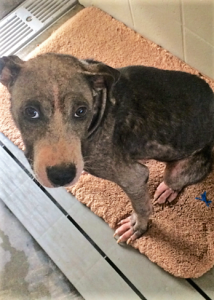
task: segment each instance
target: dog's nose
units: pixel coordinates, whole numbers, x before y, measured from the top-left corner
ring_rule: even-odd
[[[48,166],[46,170],[48,178],[52,184],[56,187],[63,186],[72,182],[76,175],[76,167],[74,164],[71,164],[67,165],[60,165],[49,167]]]

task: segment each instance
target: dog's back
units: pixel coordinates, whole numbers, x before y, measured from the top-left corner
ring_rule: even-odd
[[[114,138],[116,144],[120,144],[134,159],[147,158],[153,158],[164,161],[176,160],[185,157],[207,145],[213,144],[214,137],[214,101],[213,92],[207,83],[195,75],[183,72],[160,70],[152,67],[134,66],[120,69],[121,74],[121,78],[115,86],[113,91],[113,95],[117,101],[116,116],[116,122]]]

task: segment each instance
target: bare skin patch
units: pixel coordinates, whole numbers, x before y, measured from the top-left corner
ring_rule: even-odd
[[[174,191],[180,191],[183,187],[201,180],[210,172],[211,160],[211,150],[214,144],[213,126],[214,122],[214,99],[213,92],[206,82],[196,76],[183,72],[164,70],[142,66],[133,66],[117,69],[92,60],[80,61],[73,56],[51,53],[41,55],[26,62],[21,61],[16,56],[0,59],[4,78],[1,82],[8,87],[11,94],[11,111],[14,119],[22,134],[26,149],[27,158],[32,163],[34,170],[42,183],[47,186],[52,186],[53,178],[47,177],[47,169],[64,171],[62,166],[70,166],[73,171],[73,177],[68,179],[74,184],[83,169],[83,156],[85,163],[85,170],[95,176],[113,181],[121,187],[130,199],[133,209],[132,217],[124,220],[118,232],[122,240],[134,240],[143,234],[147,229],[148,220],[151,213],[151,203],[147,188],[147,182],[149,173],[142,161],[146,159],[155,159],[167,163],[164,182],[159,189],[160,201],[171,200]],[[12,78],[5,73],[8,68],[11,72]]]

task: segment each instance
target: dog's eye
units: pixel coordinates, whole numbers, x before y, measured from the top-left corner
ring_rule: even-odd
[[[26,116],[32,119],[38,119],[40,115],[38,111],[38,110],[33,107],[27,107],[25,110],[25,112]]]
[[[76,111],[74,116],[80,118],[85,116],[87,112],[87,108],[85,107],[79,107]]]

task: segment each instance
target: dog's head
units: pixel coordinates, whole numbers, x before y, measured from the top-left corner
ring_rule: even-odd
[[[112,86],[119,79],[119,71],[107,66],[102,63],[89,60],[79,60],[73,56],[56,54],[49,53],[41,55],[28,61],[23,61],[16,56],[12,56],[0,58],[0,82],[8,88],[11,96],[11,112],[15,122],[21,133],[25,146],[25,153],[39,181],[47,187],[64,186],[75,184],[83,170],[84,164],[81,149],[81,144],[94,133],[100,124],[104,115],[107,100]]]

